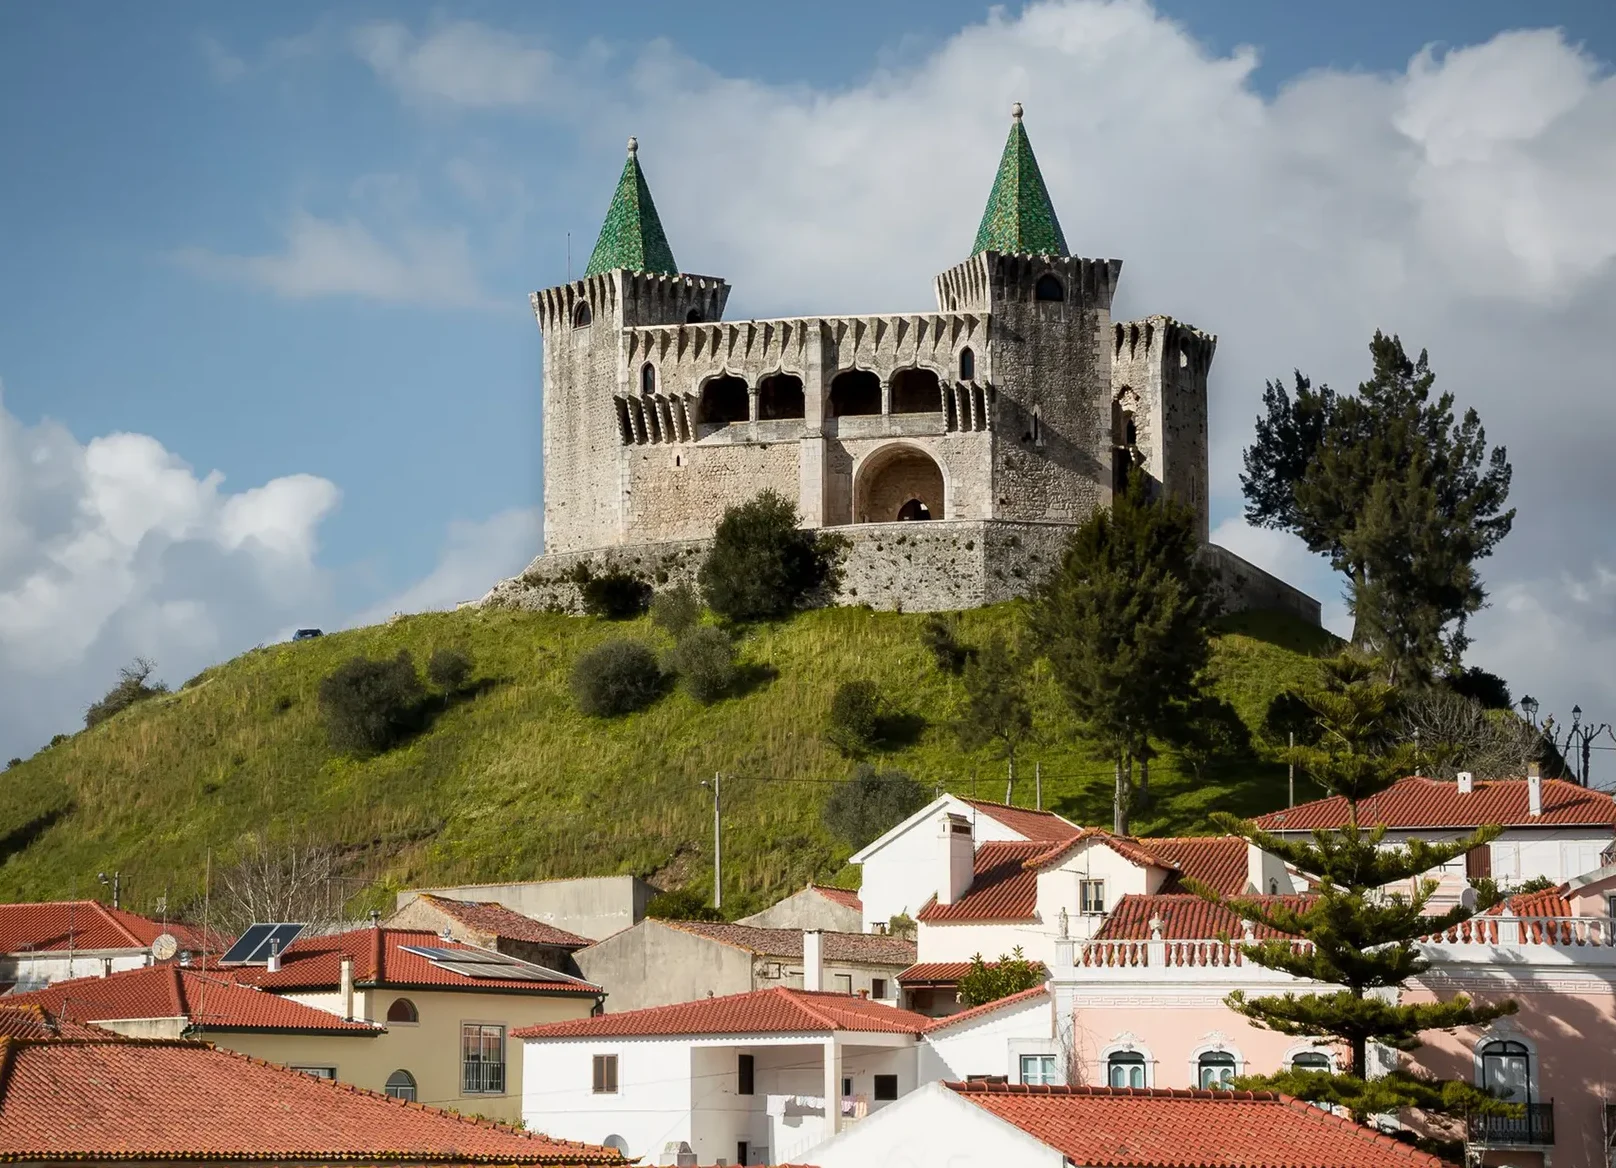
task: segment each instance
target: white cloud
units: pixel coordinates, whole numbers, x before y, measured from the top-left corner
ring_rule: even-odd
[[[481,522],[459,521],[451,524],[437,564],[427,576],[362,613],[352,623],[361,625],[379,622],[398,612],[415,612],[451,608],[464,601],[479,599],[499,580],[514,576],[531,561],[542,541],[542,513],[536,508],[509,509]]]
[[[557,72],[555,55],[540,46],[473,22],[448,23],[419,38],[398,22],[377,22],[355,29],[352,40],[354,51],[379,77],[408,99],[472,108],[531,106],[552,94]]]
[[[158,661],[160,675],[175,686],[199,669],[255,643],[314,607],[327,605],[326,583],[314,562],[317,527],[338,501],[337,487],[322,478],[295,474],[234,495],[224,490],[221,473],[200,476],[152,437],[119,432],[82,443],[53,421],[26,427],[0,404],[0,675],[11,681],[0,709],[0,757],[28,754],[53,733],[77,728],[83,708],[115,682],[117,668],[139,654]]]
[[[349,295],[394,302],[459,307],[486,307],[491,302],[481,289],[464,229],[405,226],[386,242],[357,219],[331,220],[303,212],[294,216],[286,229],[285,248],[280,252],[261,255],[225,255],[199,248],[183,249],[175,258],[201,274],[254,284],[289,299]]]
[[[222,42],[209,34],[200,34],[197,39],[197,44],[213,80],[221,84],[229,84],[242,78],[248,71],[247,61],[226,48]]]

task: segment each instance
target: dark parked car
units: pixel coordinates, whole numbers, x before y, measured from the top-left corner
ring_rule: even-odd
[[[310,639],[322,636],[322,630],[313,628],[308,629],[299,629],[295,631],[292,640],[297,641]]]

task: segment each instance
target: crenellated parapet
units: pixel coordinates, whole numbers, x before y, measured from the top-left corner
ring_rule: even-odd
[[[1039,254],[1005,254],[986,250],[938,275],[933,283],[939,309],[946,312],[967,311],[985,313],[1001,310],[1007,304],[1048,302],[1057,299],[1083,308],[1109,310],[1122,266],[1122,260]],[[1048,278],[1059,281],[1061,295],[1053,297]]]

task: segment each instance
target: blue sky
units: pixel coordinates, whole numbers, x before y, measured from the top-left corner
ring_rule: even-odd
[[[1372,328],[1420,328],[1440,374],[1460,354],[1494,439],[1510,443],[1529,532],[1495,574],[1493,626],[1478,625],[1477,657],[1565,705],[1616,700],[1592,653],[1612,632],[1611,546],[1585,529],[1611,484],[1581,447],[1604,406],[1559,430],[1528,409],[1496,354],[1609,321],[1609,171],[1588,155],[1610,154],[1616,7],[1600,2],[1161,3],[988,8],[952,2],[786,5],[64,4],[0,6],[0,273],[0,467],[0,671],[32,681],[33,704],[0,729],[0,754],[26,753],[106,688],[118,663],[141,651],[171,680],[299,624],[340,625],[392,610],[467,599],[536,550],[540,341],[525,294],[564,279],[569,231],[575,271],[585,260],[632,131],[681,262],[736,282],[729,314],[925,307],[932,273],[965,254],[995,161],[1009,98],[1019,97],[1075,250],[1125,258],[1123,311],[1169,311],[1224,337],[1214,375],[1215,525],[1240,514],[1234,471],[1262,380],[1300,365],[1341,385],[1357,381]],[[1334,601],[1332,580],[1290,546],[1230,528],[1224,538]],[[1609,374],[1568,354],[1523,366],[1579,393]],[[1483,206],[1502,189],[1533,192],[1531,205]],[[1183,162],[1156,174],[1152,139]],[[1537,659],[1554,642],[1587,664]],[[1409,173],[1409,140],[1436,171]],[[1511,40],[1513,28],[1563,30]],[[1428,247],[1436,263],[1403,272]],[[1267,337],[1275,311],[1297,314]],[[1270,166],[1276,181],[1241,185]]]

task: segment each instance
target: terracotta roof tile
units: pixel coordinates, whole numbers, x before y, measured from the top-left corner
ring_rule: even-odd
[[[0,904],[0,953],[12,954],[47,951],[82,950],[146,949],[164,931],[176,937],[181,947],[200,951],[203,937],[202,929],[173,922],[166,924],[128,911],[112,908],[93,900]],[[221,952],[226,941],[215,935],[207,948]]]
[[[115,1037],[110,1031],[54,1016],[37,1003],[20,1003],[14,998],[0,1004],[0,1038],[49,1039],[90,1038],[111,1039]]]
[[[1210,903],[1191,893],[1147,895],[1130,894],[1122,897],[1095,935],[1096,940],[1150,940],[1150,920],[1157,915],[1162,919],[1163,940],[1207,940],[1226,935],[1237,941],[1244,935],[1241,920],[1237,914],[1222,906]],[[1310,898],[1297,896],[1251,898],[1302,907]],[[1284,935],[1254,922],[1254,935],[1258,940]]]
[[[801,960],[803,954],[803,929],[766,928],[723,922],[662,920],[660,924],[706,937],[747,950],[757,955]],[[840,932],[823,930],[821,934],[824,961],[908,966],[916,958],[916,946],[914,942],[890,935]]]
[[[41,990],[14,996],[9,1000],[41,1005],[53,1015],[86,1023],[130,1019],[183,1018],[210,1030],[300,1032],[366,1035],[383,1034],[383,1028],[364,1022],[347,1022],[332,1013],[244,985],[227,976],[166,964],[93,977],[57,982]]]
[[[852,890],[814,884],[810,883],[807,888],[842,906],[857,910],[862,911],[862,903],[859,892]]]
[[[896,980],[907,987],[927,984],[938,985],[954,985],[970,970],[972,963],[967,961],[952,962],[936,962],[915,964],[896,975]],[[1040,962],[1034,962],[1035,967],[1047,973],[1047,968]],[[990,969],[1000,964],[994,960],[985,963]]]
[[[929,922],[1000,921],[1030,921],[1036,913],[1037,873],[1026,866],[1027,861],[1048,851],[1047,841],[1007,842],[990,841],[977,845],[974,857],[974,876],[972,885],[961,898],[946,906],[930,901],[917,913],[917,920]]]
[[[1026,865],[1030,868],[1042,868],[1059,862],[1068,856],[1073,849],[1086,842],[1099,841],[1137,865],[1144,867],[1169,868],[1170,864],[1143,846],[1141,841],[1128,837],[1119,836],[1099,828],[1082,828],[1076,833],[1028,860]]]
[[[1049,992],[1047,986],[1040,985],[996,1000],[949,1015],[934,1019],[927,1027],[928,1032],[940,1030],[964,1022],[974,1021],[984,1016],[1012,1006],[1018,1006],[1042,998],[1048,998]]]
[[[512,1032],[521,1038],[630,1037],[666,1035],[863,1032],[921,1034],[932,1019],[919,1014],[847,994],[805,991],[779,987],[764,990],[533,1026]]]
[[[1512,896],[1488,910],[1488,915],[1497,916],[1544,917],[1570,917],[1575,915],[1567,897],[1568,885],[1562,884],[1554,888]]]
[[[1183,883],[1183,878],[1192,878],[1205,884],[1222,895],[1238,895],[1245,891],[1248,881],[1247,842],[1239,836],[1212,836],[1208,837],[1173,837],[1141,838],[1137,842],[1150,853],[1168,863],[1176,870],[1159,891],[1166,893],[1187,891]]]
[[[423,892],[419,897],[466,927],[500,938],[574,949],[585,947],[591,943],[588,939],[519,913],[499,903],[457,900]]]
[[[1080,830],[1079,826],[1052,812],[1021,808],[979,800],[961,799],[980,814],[986,815],[1030,841],[1054,843],[1069,839]]]
[[[356,1160],[368,1162],[558,1164],[623,1163],[619,1153],[597,1146],[556,1140],[390,1098],[194,1042],[138,1040],[35,1041],[0,1038],[0,1143],[0,1160],[51,1161],[229,1160],[266,1162]]]
[[[594,996],[602,991],[588,982],[558,974],[555,981],[474,978],[442,968],[421,956],[405,951],[405,946],[459,950],[474,954],[487,951],[452,941],[447,943],[430,931],[372,927],[297,939],[282,955],[282,969],[272,973],[263,966],[225,967],[235,980],[273,990],[337,988],[340,984],[342,957],[353,957],[355,985],[362,987],[469,989],[549,994],[572,993]]]
[[[1510,827],[1542,827],[1576,825],[1616,827],[1616,798],[1563,780],[1547,779],[1542,782],[1542,815],[1534,817],[1529,814],[1527,779],[1477,780],[1470,794],[1460,794],[1456,783],[1409,776],[1359,805],[1360,822],[1367,826],[1384,826],[1400,829],[1437,828],[1475,828],[1489,823]],[[1254,822],[1267,831],[1296,831],[1343,826],[1347,820],[1347,803],[1339,797],[1329,797],[1263,816]]]
[[[1368,1168],[1445,1168],[1441,1159],[1289,1096],[1262,1092],[970,1084],[949,1083],[948,1088],[1059,1152],[1068,1162],[1098,1168]]]

